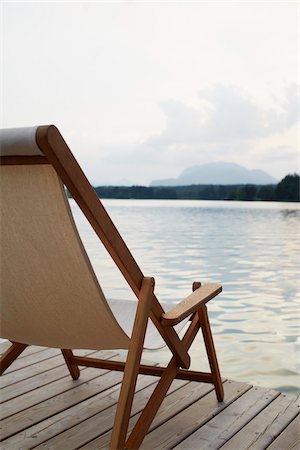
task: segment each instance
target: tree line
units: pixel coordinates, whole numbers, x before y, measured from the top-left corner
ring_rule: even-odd
[[[240,185],[196,185],[167,187],[161,186],[150,187],[140,186],[100,186],[95,188],[98,195],[102,198],[131,199],[183,199],[218,200],[273,201],[300,201],[299,189],[300,185],[300,178],[298,174],[290,174],[285,177],[276,185],[254,185],[250,184]]]

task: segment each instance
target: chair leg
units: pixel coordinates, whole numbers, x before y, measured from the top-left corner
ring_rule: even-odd
[[[177,374],[179,370],[179,366],[177,362],[175,357],[173,357],[170,362],[153,392],[152,393],[146,405],[126,442],[126,449],[135,449],[139,448],[151,425],[161,404],[165,397],[168,390]]]
[[[0,374],[2,375],[4,372],[13,362],[27,347],[29,345],[18,343],[12,343],[12,344],[6,352],[1,356],[0,361]]]
[[[210,326],[206,305],[203,305],[200,309],[198,313],[199,319],[201,326],[203,336],[208,358],[211,370],[213,381],[215,387],[216,393],[217,398],[219,402],[223,401],[224,395],[224,391],[221,377],[220,373],[214,344]]]
[[[67,366],[71,375],[74,380],[78,379],[80,375],[80,371],[76,363],[73,362],[73,354],[71,350],[65,349],[61,349],[61,351],[65,360]]]
[[[139,297],[138,305],[129,348],[126,362],[124,370],[124,374],[114,423],[111,440],[109,448],[114,450],[124,449],[130,416],[137,379],[139,372],[139,368],[143,347],[144,340],[153,297],[154,279],[149,277],[144,277]]]
[[[148,431],[155,416],[161,404],[164,399],[169,388],[177,374],[180,366],[174,355],[163,373],[160,380],[151,395],[144,409],[132,430],[131,433],[126,442],[126,449],[134,449],[139,448],[145,436]],[[194,340],[200,328],[200,323],[198,317],[194,316],[191,323],[182,340],[184,348],[188,351]]]

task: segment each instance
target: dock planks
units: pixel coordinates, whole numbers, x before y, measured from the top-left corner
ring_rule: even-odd
[[[90,368],[81,368],[81,376],[77,381],[72,380],[59,350],[36,347],[29,347],[10,367],[0,380],[1,390],[0,402],[1,434],[0,450],[53,449],[62,450],[81,449],[90,450],[108,447],[111,429],[117,404],[122,373]],[[143,449],[212,450],[221,448],[225,450],[263,449],[276,450],[300,450],[300,398],[292,395],[282,394],[276,391],[229,380],[224,380],[225,399],[218,404],[212,385],[175,379],[141,447]],[[138,380],[129,429],[133,427],[156,384],[158,378],[141,375]],[[116,352],[110,351],[102,352],[82,351],[75,352],[81,355],[93,354],[93,357],[116,358]],[[0,343],[0,352],[6,351],[7,343]]]

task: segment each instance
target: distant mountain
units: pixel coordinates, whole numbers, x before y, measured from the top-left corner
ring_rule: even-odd
[[[254,184],[261,185],[274,184],[278,183],[278,180],[262,170],[250,170],[238,164],[225,162],[212,162],[214,163],[209,163],[198,166],[193,166],[186,169],[182,172],[178,178],[155,180],[150,183],[150,186],[179,186],[197,184],[228,185],[245,184]]]

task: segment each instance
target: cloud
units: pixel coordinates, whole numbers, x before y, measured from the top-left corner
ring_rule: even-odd
[[[292,161],[296,161],[297,157],[297,152],[286,145],[279,145],[277,146],[271,146],[268,148],[261,151],[261,160],[268,163],[278,163],[280,164],[288,159],[288,160]]]
[[[161,102],[160,106],[166,117],[166,128],[160,135],[153,136],[144,143],[144,147],[151,147],[160,160],[171,161],[177,159],[180,163],[194,159],[199,163],[221,159],[234,160],[238,157],[242,164],[245,159],[245,152],[255,163],[263,147],[268,152],[273,153],[268,144],[268,139],[278,140],[280,136],[285,135],[299,120],[297,90],[296,84],[289,84],[283,91],[281,96],[273,100],[273,105],[266,108],[257,103],[237,87],[218,85],[199,91],[198,95],[199,107],[189,106],[180,101],[170,100]],[[283,151],[283,160],[289,154],[294,154],[296,148],[286,147]]]
[[[271,109],[264,109],[249,98],[238,88],[229,86],[217,85],[209,89],[201,90],[199,94],[200,108],[190,107],[181,102],[172,100],[161,102],[160,106],[166,115],[167,125],[165,130],[161,135],[150,139],[149,143],[179,144],[183,143],[188,144],[196,142],[214,143],[238,141],[263,138],[282,131],[296,123],[298,119],[298,108],[297,89],[296,85],[291,85],[286,88],[282,100],[277,100],[277,105]]]
[[[165,115],[166,127],[161,133],[151,136],[142,142],[131,144],[105,146],[105,153],[100,151],[102,155],[103,167],[111,167],[110,172],[114,172],[114,176],[121,177],[113,168],[122,167],[125,174],[132,173],[131,178],[134,182],[145,183],[160,177],[166,178],[176,176],[185,168],[192,165],[215,161],[233,161],[251,168],[262,168],[279,177],[278,165],[274,164],[277,168],[275,174],[271,169],[272,158],[286,160],[295,153],[295,148],[289,146],[290,142],[283,146],[279,142],[284,140],[286,134],[298,121],[296,86],[292,84],[286,88],[280,98],[273,102],[273,106],[267,109],[252,100],[240,89],[231,86],[218,85],[200,91],[197,98],[198,106],[191,106],[181,101],[175,100],[168,100],[160,101],[159,106]]]

